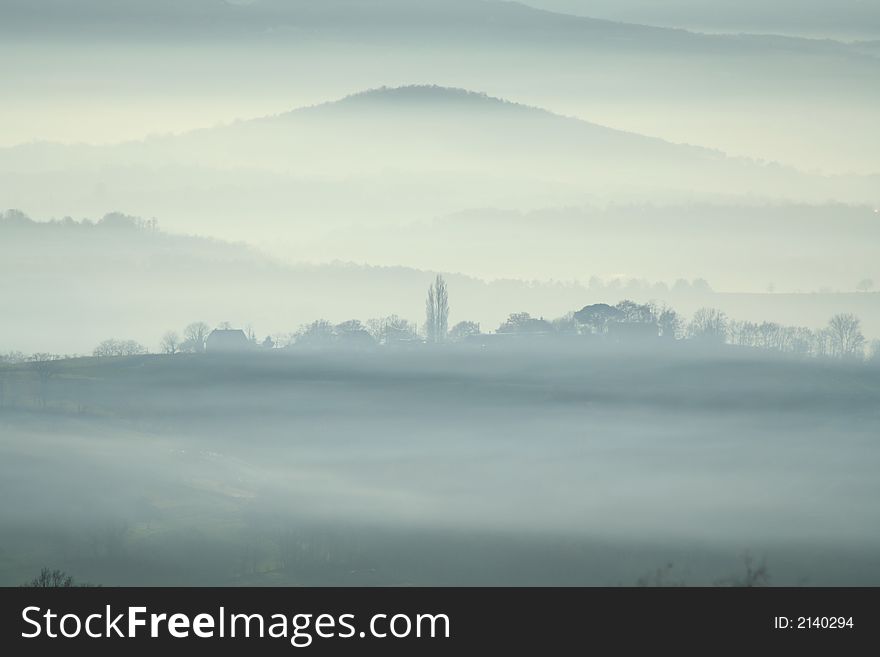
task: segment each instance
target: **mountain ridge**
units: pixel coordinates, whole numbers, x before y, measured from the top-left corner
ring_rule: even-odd
[[[470,38],[480,34],[514,33],[520,38],[561,39],[576,43],[586,35],[630,39],[647,36],[683,48],[727,47],[742,36],[769,49],[804,48],[826,53],[832,51],[849,56],[860,56],[844,41],[769,34],[734,33],[714,34],[690,29],[562,12],[522,2],[485,0],[374,0],[368,3],[356,0],[323,0],[319,2],[277,2],[231,3],[220,0],[202,0],[198,2],[123,2],[104,0],[81,0],[75,4],[57,0],[0,0],[5,19],[0,29],[14,35],[34,31],[49,36],[53,30],[84,35],[115,37],[126,34],[151,38],[159,30],[172,37],[237,35],[263,39],[306,35],[310,38],[343,30],[353,35],[365,35],[364,28],[378,30],[387,36],[400,27],[430,36],[451,28],[462,37]]]
[[[485,331],[494,330],[510,313],[523,311],[554,318],[593,302],[616,302],[624,299],[668,301],[687,315],[704,305],[717,306],[739,319],[767,319],[785,323],[821,326],[834,313],[845,309],[859,314],[872,335],[880,335],[879,293],[723,293],[698,285],[658,289],[645,281],[587,284],[584,279],[484,278],[460,268],[370,264],[341,260],[318,263],[282,263],[259,249],[203,236],[167,233],[137,218],[114,214],[90,223],[64,219],[52,222],[34,221],[19,212],[0,211],[0,298],[8,315],[0,327],[0,350],[88,352],[104,337],[132,338],[154,346],[165,330],[199,319],[215,324],[228,320],[241,327],[252,323],[262,334],[293,331],[300,325],[323,317],[335,323],[354,318],[364,320],[393,313],[418,322],[423,315],[425,290],[437,273],[443,273],[449,282],[454,320],[480,321]],[[65,319],[65,330],[59,332],[57,322],[44,321],[46,307]],[[106,276],[107,267],[114,267],[115,276]],[[39,259],[41,268],[30,266]]]
[[[24,145],[0,151],[0,195],[7,205],[45,216],[69,214],[98,216],[117,207],[142,216],[160,216],[179,229],[239,240],[260,227],[270,230],[278,249],[285,239],[301,243],[305,234],[313,237],[348,224],[405,224],[471,208],[488,207],[528,209],[626,201],[679,202],[689,199],[747,198],[818,203],[830,200],[877,205],[878,176],[837,177],[808,173],[776,163],[728,155],[722,151],[628,132],[464,89],[430,85],[406,85],[362,91],[328,103],[194,131],[107,146]]]
[[[655,136],[608,126],[579,117],[560,114],[549,109],[490,95],[485,92],[434,84],[411,84],[398,86],[382,86],[353,92],[342,97],[267,115],[237,119],[231,122],[202,127],[183,132],[151,135],[139,140],[128,140],[109,144],[67,143],[48,141],[33,141],[0,148],[0,153],[32,149],[65,150],[78,148],[96,151],[117,147],[133,147],[166,143],[171,141],[254,126],[276,124],[306,116],[323,118],[322,114],[347,111],[353,109],[386,109],[390,106],[396,109],[426,109],[433,112],[450,108],[460,109],[499,110],[520,116],[567,123],[580,129],[599,131],[626,139],[633,139],[677,149],[685,149],[706,156],[767,166],[774,166],[800,173],[806,173],[797,168],[770,161],[762,163],[758,159],[731,155],[720,149],[705,145],[671,141]]]

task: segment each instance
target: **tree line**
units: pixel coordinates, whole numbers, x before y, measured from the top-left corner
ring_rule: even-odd
[[[672,341],[688,340],[713,345],[730,345],[807,356],[849,359],[867,358],[880,361],[880,339],[869,345],[862,332],[859,318],[849,312],[834,315],[825,327],[818,329],[768,322],[736,321],[717,308],[699,308],[689,320],[669,306],[650,302],[641,304],[626,298],[613,305],[602,303],[592,304],[550,320],[523,312],[513,313],[491,333],[484,333],[478,322],[465,320],[449,326],[450,303],[447,283],[439,274],[428,288],[425,300],[425,319],[422,326],[396,315],[362,321],[354,319],[335,324],[323,318],[303,325],[295,332],[267,337],[259,343],[251,328],[246,329],[248,340],[256,346],[272,348],[321,347],[363,347],[402,344],[434,344],[467,342],[490,336],[550,337],[573,336],[598,336],[626,341],[639,338]],[[162,337],[161,349],[164,354],[205,351],[206,341],[211,329],[202,321],[186,326],[182,338],[173,330]],[[232,328],[227,322],[219,328]]]
[[[292,333],[271,335],[259,340],[251,326],[241,330],[250,346],[263,349],[368,347],[476,342],[489,339],[524,338],[548,339],[577,336],[628,342],[638,340],[691,341],[709,345],[727,345],[814,357],[857,360],[866,358],[880,363],[880,339],[869,344],[862,332],[860,319],[851,313],[835,314],[824,327],[818,329],[768,322],[738,321],[716,308],[700,308],[688,319],[669,306],[651,302],[641,303],[626,299],[613,304],[595,303],[553,319],[534,317],[527,312],[512,313],[492,332],[483,332],[478,322],[465,320],[449,326],[450,303],[447,283],[439,274],[428,288],[425,300],[425,321],[420,325],[394,314],[361,322],[356,318],[336,324],[322,318],[303,325]],[[180,333],[171,329],[162,336],[159,345],[159,354],[205,353],[213,328],[203,321],[189,323]],[[100,358],[144,355],[152,352],[145,345],[133,340],[107,339],[98,344],[91,355]],[[0,354],[0,363],[45,362],[60,358],[52,354]],[[235,327],[224,321],[216,329],[230,330]]]

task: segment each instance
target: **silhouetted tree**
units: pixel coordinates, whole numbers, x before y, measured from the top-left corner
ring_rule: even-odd
[[[717,343],[724,343],[728,334],[728,319],[725,313],[717,309],[711,308],[701,308],[695,314],[688,327],[688,334],[690,338],[700,340]]]
[[[558,334],[578,334],[579,330],[579,324],[574,318],[574,312],[570,312],[561,317],[553,319],[551,322],[554,332]]]
[[[804,327],[788,327],[786,330],[789,336],[786,342],[788,350],[789,351],[800,356],[810,356],[813,352],[813,346],[815,339],[815,334],[811,329]]]
[[[748,551],[743,554],[742,559],[745,570],[743,576],[736,576],[716,581],[714,585],[721,586],[746,587],[760,587],[767,586],[770,580],[770,576],[765,561],[758,563]]]
[[[637,579],[636,586],[641,587],[661,587],[665,588],[676,587],[683,587],[687,585],[684,578],[680,575],[675,573],[675,567],[672,562],[668,562],[662,567],[657,569],[653,572],[645,575]]]
[[[774,349],[782,351],[780,341],[783,335],[783,329],[778,323],[764,321],[757,327],[756,331],[758,343],[757,346],[763,349],[768,350]]]
[[[747,321],[730,321],[728,324],[728,334],[729,342],[734,345],[744,347],[757,347],[757,337],[758,329],[757,324]]]
[[[55,361],[60,360],[60,356],[54,354],[42,353],[36,353],[31,358],[34,369],[37,373],[39,398],[40,405],[43,407],[47,406],[49,394],[49,384],[51,380],[57,373],[57,365]]]
[[[659,330],[659,335],[664,338],[669,339],[676,339],[680,336],[683,326],[683,320],[674,309],[664,306],[662,308],[655,310],[656,320]]]
[[[296,333],[295,342],[295,346],[320,347],[325,347],[331,345],[334,341],[334,327],[329,321],[321,319],[302,326]]]
[[[819,357],[827,357],[832,355],[832,339],[830,330],[826,327],[815,332],[814,339],[813,354]]]
[[[41,569],[40,574],[32,580],[24,584],[23,587],[32,588],[68,588],[74,586],[74,582],[73,577],[58,569],[51,570],[45,567]]]
[[[147,349],[138,342],[131,340],[118,340],[110,339],[102,342],[96,347],[93,353],[94,357],[108,357],[125,356],[142,355],[148,353]]]
[[[442,276],[438,274],[433,284],[429,287],[426,302],[426,321],[425,328],[427,341],[431,343],[440,343],[444,341],[447,335],[449,310],[447,286]]]
[[[480,323],[469,321],[463,321],[458,323],[450,329],[449,334],[450,339],[455,340],[462,340],[470,336],[476,335],[480,335]]]
[[[655,315],[654,308],[649,304],[639,304],[633,301],[627,299],[620,302],[614,307],[619,311],[620,315],[617,321],[635,323],[654,323],[658,320]]]
[[[697,278],[692,281],[691,285],[691,289],[696,292],[704,293],[708,293],[712,292],[712,288],[706,280],[701,278]]]
[[[373,337],[366,328],[359,320],[353,319],[339,324],[334,327],[334,332],[340,345],[346,347],[368,347],[375,344]]]
[[[190,324],[184,329],[184,338],[185,342],[181,346],[181,350],[191,351],[197,353],[201,353],[205,351],[205,344],[207,337],[210,332],[210,327],[204,322],[198,321]]]
[[[623,318],[623,314],[619,309],[604,303],[599,303],[586,306],[573,314],[574,318],[580,325],[585,327],[589,332],[599,334],[606,332],[607,327],[610,322],[619,321]]]
[[[13,364],[22,363],[28,361],[29,359],[27,355],[19,351],[12,351],[4,354],[0,354],[0,364]]]
[[[275,348],[285,348],[291,346],[295,341],[295,333],[276,333],[271,336],[271,339]]]
[[[168,355],[173,355],[179,352],[181,343],[179,335],[174,331],[168,331],[163,336],[161,342],[162,352]]]
[[[553,330],[552,324],[542,318],[532,318],[528,312],[512,313],[505,322],[499,326],[495,333],[504,334],[527,334],[548,333]]]
[[[835,315],[829,322],[828,329],[830,335],[832,354],[838,358],[848,358],[862,356],[865,340],[860,327],[860,321],[855,315],[847,313]]]
[[[861,292],[870,292],[874,287],[874,281],[869,278],[865,278],[860,281],[857,286],[857,290]]]
[[[390,316],[368,320],[367,325],[370,333],[377,342],[384,345],[388,345],[403,342],[411,342],[417,338],[417,329],[412,323],[396,315],[390,315]]]

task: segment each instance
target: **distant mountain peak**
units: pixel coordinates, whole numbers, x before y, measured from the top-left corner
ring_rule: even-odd
[[[493,111],[498,109],[545,114],[552,114],[543,109],[525,105],[489,95],[485,93],[459,88],[425,84],[394,87],[383,86],[354,93],[337,100],[331,101],[289,112],[288,115],[295,115],[304,112],[310,113],[315,111],[338,110],[342,111],[354,110],[359,112],[372,109],[385,110],[396,108],[443,111],[452,109]]]
[[[502,99],[490,96],[485,93],[459,88],[424,84],[422,85],[411,85],[396,87],[388,87],[384,86],[355,93],[345,97],[337,102],[344,103],[368,102],[377,101],[412,102],[447,102],[472,103],[513,104]]]

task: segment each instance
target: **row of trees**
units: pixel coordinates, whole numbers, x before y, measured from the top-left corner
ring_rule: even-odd
[[[731,321],[724,312],[714,308],[700,308],[688,322],[672,308],[651,303],[639,304],[629,300],[624,300],[615,305],[595,304],[550,322],[530,317],[527,313],[514,313],[498,328],[497,333],[518,333],[541,332],[589,334],[608,334],[621,325],[640,325],[649,329],[641,335],[670,339],[682,339],[763,349],[806,356],[845,358],[864,357],[867,342],[861,330],[860,320],[854,314],[844,313],[833,316],[826,327],[816,330],[805,327],[787,326],[772,322]],[[875,341],[867,351],[870,358],[880,358],[880,341]]]
[[[67,216],[61,219],[52,219],[48,221],[35,221],[19,210],[8,210],[0,213],[0,226],[11,229],[32,231],[61,227],[73,230],[91,231],[95,230],[101,231],[140,232],[159,233],[158,221],[154,218],[145,219],[116,212],[109,213],[97,221],[86,219],[77,220]]]
[[[207,338],[211,330],[210,326],[204,322],[199,321],[188,324],[183,331],[183,336],[172,330],[165,333],[161,339],[160,346],[163,353],[171,355],[179,353],[200,353],[204,352]]]
[[[378,342],[387,343],[417,339],[416,327],[407,321],[395,315],[386,318],[369,320],[366,325],[359,320],[351,320],[335,325],[325,320],[319,320],[303,326],[299,331],[283,340],[287,346],[296,345],[311,347],[318,347],[335,344],[357,347],[371,345]]]
[[[593,304],[554,320],[535,318],[524,312],[511,314],[496,330],[496,334],[607,334],[622,326],[644,328],[641,332],[628,331],[629,335],[651,336],[669,340],[688,339],[705,342],[763,349],[806,356],[827,357],[848,359],[864,357],[867,344],[858,317],[850,313],[837,314],[830,319],[826,327],[816,330],[805,327],[787,326],[772,322],[732,321],[723,311],[713,308],[700,308],[688,322],[673,308],[653,303],[639,303],[626,299],[612,306],[604,303]],[[439,275],[429,290],[426,305],[426,337],[428,342],[441,342],[445,339],[459,340],[479,333],[479,324],[463,321],[447,334],[445,330],[449,309],[447,288]],[[874,341],[868,350],[870,359],[880,359],[880,341]]]
[[[109,339],[101,342],[93,351],[93,356],[98,357],[111,357],[128,356],[143,355],[148,353],[148,349],[143,345],[133,340],[123,340]]]
[[[725,335],[726,341],[733,345],[765,349],[807,356],[844,358],[861,357],[868,345],[861,330],[859,318],[851,314],[838,314],[831,318],[827,326],[821,329],[815,330],[805,327],[786,326],[771,322],[729,321]],[[880,355],[880,343],[869,345],[869,356]]]
[[[745,347],[756,348],[806,356],[844,358],[863,358],[868,344],[862,332],[859,318],[849,313],[843,313],[833,316],[825,327],[815,330],[805,327],[787,326],[772,322],[731,321],[723,312],[714,309],[700,309],[695,315],[688,328],[688,337]],[[876,341],[869,349],[869,357],[880,356],[880,342]]]
[[[424,341],[428,343],[439,344],[450,338],[457,339],[480,333],[479,324],[471,322],[462,322],[449,330],[448,324],[449,310],[449,298],[447,285],[442,276],[438,275],[428,290],[426,301],[426,318],[422,333],[415,324],[395,314],[384,317],[371,319],[364,323],[355,319],[336,324],[323,319],[304,325],[295,333],[267,338],[263,342],[263,346],[284,347],[294,346],[319,347],[334,345],[356,347],[413,343]],[[255,337],[248,335],[252,342],[256,343]]]
[[[786,326],[772,322],[733,321],[724,312],[714,308],[700,308],[689,321],[671,307],[654,303],[640,303],[626,299],[614,305],[602,303],[592,304],[555,319],[536,318],[525,312],[513,313],[495,330],[496,335],[609,335],[677,340],[686,339],[712,344],[728,344],[807,356],[843,358],[863,357],[867,345],[858,318],[851,314],[837,314],[821,329]],[[421,333],[415,324],[396,315],[361,322],[355,319],[336,324],[323,319],[304,325],[295,333],[267,338],[260,344],[265,347],[325,347],[336,346],[359,347],[423,342],[433,344],[464,341],[482,334],[479,323],[465,320],[449,328],[449,293],[446,281],[439,274],[428,288],[425,303],[425,321]],[[202,352],[211,329],[205,322],[194,322],[185,328],[182,337],[173,330],[165,334],[161,342],[162,353]],[[139,344],[130,342],[106,341],[95,350],[95,356],[130,355],[146,351]],[[880,359],[880,342],[875,342],[868,351],[870,357]],[[257,340],[252,329],[247,329],[247,337],[256,346]],[[227,323],[218,328],[231,328]]]
[[[525,312],[511,314],[495,331],[496,335],[552,336],[573,335],[614,335],[629,339],[635,337],[675,340],[686,339],[711,344],[728,344],[807,356],[846,358],[863,357],[867,346],[857,317],[851,314],[836,314],[823,329],[814,330],[804,327],[792,327],[770,322],[733,321],[723,312],[714,308],[700,308],[689,321],[671,307],[652,303],[639,303],[626,299],[612,305],[603,303],[593,304],[555,319],[536,318]],[[338,324],[320,320],[304,325],[296,333],[265,339],[262,346],[283,347],[296,346],[305,347],[390,345],[404,343],[426,343],[461,342],[482,334],[479,323],[464,320],[449,328],[449,294],[446,281],[438,275],[428,288],[425,303],[425,321],[421,333],[415,324],[396,315],[366,321],[351,320]],[[184,333],[189,348],[179,348],[176,334],[166,334],[162,344],[164,353],[202,350],[209,328],[203,323],[199,322],[188,326]],[[869,350],[870,357],[880,359],[880,342],[875,342]],[[256,338],[249,329],[248,338],[256,345]]]
[[[494,331],[495,335],[543,336],[590,335],[629,339],[638,338],[672,340],[686,339],[711,344],[724,344],[808,356],[853,359],[865,357],[880,361],[880,340],[868,345],[857,317],[847,313],[835,315],[822,329],[781,325],[773,322],[732,321],[724,312],[714,308],[700,308],[689,321],[669,306],[625,300],[613,305],[602,303],[593,304],[551,320],[532,316],[525,312],[513,313]],[[365,347],[380,345],[462,342],[483,335],[479,322],[462,321],[449,328],[450,303],[448,287],[442,276],[437,276],[428,289],[425,301],[425,323],[421,328],[396,314],[363,322],[355,319],[336,324],[322,319],[304,325],[294,333],[271,336],[259,343],[253,330],[249,328],[244,333],[253,345],[268,348],[304,347]],[[204,322],[198,321],[186,326],[181,333],[170,331],[164,334],[160,344],[161,352],[170,355],[181,353],[203,353],[212,328]],[[97,357],[130,356],[149,353],[147,348],[134,340],[104,340],[92,353]],[[48,353],[27,357],[22,354],[10,354],[0,357],[0,362],[48,361],[53,358]],[[231,329],[231,324],[223,323],[216,328]]]

